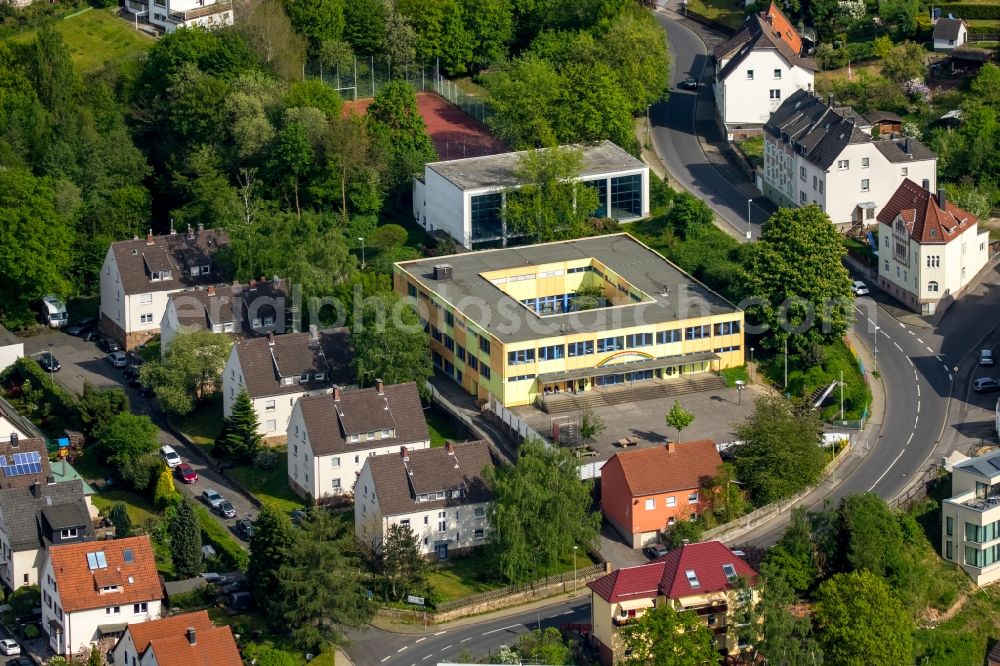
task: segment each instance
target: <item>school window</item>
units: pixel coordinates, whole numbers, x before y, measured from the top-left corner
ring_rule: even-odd
[[[526,350],[520,350],[508,352],[508,365],[514,365],[532,363],[535,361],[535,349],[528,349]]]
[[[637,334],[633,334],[626,336],[626,347],[631,348],[635,348],[649,346],[653,345],[653,333],[639,333]]]
[[[702,339],[710,337],[710,327],[706,325],[690,327],[685,329],[685,340],[691,340]]]
[[[479,367],[479,363],[478,358],[470,354],[467,359],[467,361],[469,368],[475,370]]]
[[[539,360],[551,360],[562,359],[565,354],[565,349],[564,345],[551,345],[551,346],[538,347],[538,356]]]
[[[441,332],[436,327],[432,325],[430,328],[430,333],[432,338],[440,343],[443,340]]]
[[[598,339],[597,344],[597,349],[598,353],[621,350],[624,346],[624,336],[615,336],[606,338]]]
[[[407,283],[407,294],[411,297],[416,298],[417,294],[417,289],[413,284]]]
[[[484,337],[479,337],[479,346],[480,350],[486,353],[490,353],[490,341]]]
[[[527,374],[525,375],[520,375],[511,377],[507,380],[512,382],[519,381],[523,381],[532,380],[537,376],[533,374]]]
[[[671,330],[661,331],[657,332],[657,344],[666,344],[681,341],[681,329],[673,329]]]
[[[582,342],[568,343],[568,357],[574,357],[594,354],[594,341],[584,341]]]
[[[466,358],[465,350],[461,345],[456,345],[455,353],[457,359],[464,362]]]
[[[715,330],[714,334],[717,336],[732,334],[736,334],[740,332],[740,321],[731,321],[729,322],[722,322],[715,325]]]
[[[480,373],[482,377],[486,379],[490,379],[491,375],[490,367],[483,363],[480,367]]]
[[[446,325],[450,326],[454,326],[454,317],[453,313],[449,311],[445,311],[444,316],[445,321]]]
[[[861,182],[861,190],[862,192],[866,192],[870,191],[870,183],[869,179],[862,179]]]

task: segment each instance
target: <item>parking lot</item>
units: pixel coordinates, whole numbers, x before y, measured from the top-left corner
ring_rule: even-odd
[[[54,379],[65,388],[75,393],[81,393],[86,382],[97,387],[121,387],[128,393],[133,413],[148,415],[157,426],[159,443],[172,446],[185,462],[189,463],[199,475],[198,481],[193,484],[176,483],[178,490],[196,502],[200,502],[200,495],[205,488],[213,488],[222,494],[236,508],[236,517],[226,519],[213,513],[213,517],[239,539],[235,526],[238,519],[245,518],[255,519],[257,514],[256,506],[231,485],[218,471],[209,467],[202,456],[194,452],[171,433],[165,419],[156,406],[155,399],[141,396],[138,390],[128,387],[121,369],[112,367],[96,344],[68,335],[61,331],[55,330],[41,335],[24,338],[25,355],[34,358],[50,351],[60,363],[61,369],[53,374]],[[241,545],[248,546],[246,542],[240,539]]]

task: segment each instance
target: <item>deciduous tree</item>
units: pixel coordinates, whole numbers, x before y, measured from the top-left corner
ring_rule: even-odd
[[[625,625],[619,631],[626,653],[623,663],[629,666],[688,666],[719,663],[720,657],[713,645],[712,632],[693,611],[676,612],[669,603],[658,603],[655,607],[645,612],[642,617]]]
[[[401,300],[393,291],[379,291],[364,293],[364,302],[355,303],[352,321],[352,340],[355,351],[354,366],[359,386],[373,386],[376,379],[382,379],[387,385],[413,381],[422,394],[426,392],[426,381],[433,374],[427,338],[412,306]]]
[[[873,493],[860,494],[842,498],[838,512],[838,524],[841,566],[843,570],[866,570],[890,580],[903,566],[903,537],[899,523],[884,501]]]
[[[387,84],[378,90],[367,112],[366,121],[369,133],[383,154],[387,156],[389,165],[388,184],[390,188],[410,187],[412,177],[423,170],[423,164],[437,160],[437,155],[426,129],[425,123],[417,108],[415,94],[406,82],[397,80]]]
[[[146,491],[162,466],[162,461],[155,455],[159,448],[157,437],[158,429],[148,416],[124,412],[116,415],[98,432],[99,450],[115,472],[116,476],[128,485],[141,491]]]
[[[676,429],[677,433],[678,441],[680,441],[682,431],[692,424],[695,418],[693,413],[684,409],[679,401],[675,400],[665,417],[666,426]]]
[[[113,418],[118,414],[129,411],[130,407],[129,400],[125,391],[119,388],[96,388],[86,380],[78,402],[80,418],[85,436],[93,437]]]
[[[912,662],[912,641],[913,621],[910,612],[894,595],[884,579],[868,571],[857,571],[844,574],[837,574],[820,585],[815,606],[815,618],[825,658],[829,663],[851,665],[884,664],[899,664]]]
[[[285,0],[285,9],[297,33],[307,38],[314,47],[327,40],[340,39],[344,28],[344,0]]]
[[[896,83],[901,83],[915,79],[923,79],[927,68],[924,62],[925,51],[921,45],[914,42],[907,41],[893,46],[882,60],[882,74]]]
[[[140,370],[140,377],[145,384],[152,386],[160,405],[169,413],[177,415],[187,414],[194,408],[196,400],[200,400],[221,389],[221,374],[233,342],[228,336],[216,334],[209,331],[179,332],[170,342],[164,353],[162,360],[146,363]]]

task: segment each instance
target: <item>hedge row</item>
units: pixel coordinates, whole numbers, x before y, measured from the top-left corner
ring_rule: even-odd
[[[224,566],[232,570],[246,571],[249,561],[249,555],[223,526],[216,522],[206,508],[201,506],[194,506],[195,511],[202,533],[203,543],[214,547]]]
[[[0,378],[4,382],[16,378],[16,383],[21,384],[25,379],[30,380],[33,388],[41,390],[45,401],[51,403],[54,410],[65,415],[71,413],[75,415],[77,409],[76,398],[53,380],[49,373],[45,372],[35,360],[27,357],[21,357],[4,372]]]
[[[953,3],[941,5],[942,16],[947,17],[949,13],[957,18],[970,19],[1000,20],[1000,4]]]
[[[850,62],[855,64],[865,60],[869,60],[875,57],[874,50],[874,41],[863,41],[859,42],[851,42],[844,48],[827,49],[823,48],[817,49],[816,58],[820,65],[825,70],[838,69],[844,67]]]

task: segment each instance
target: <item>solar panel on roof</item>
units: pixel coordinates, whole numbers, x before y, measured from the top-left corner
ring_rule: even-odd
[[[6,455],[0,454],[0,467],[6,467],[7,465],[7,460]]]

